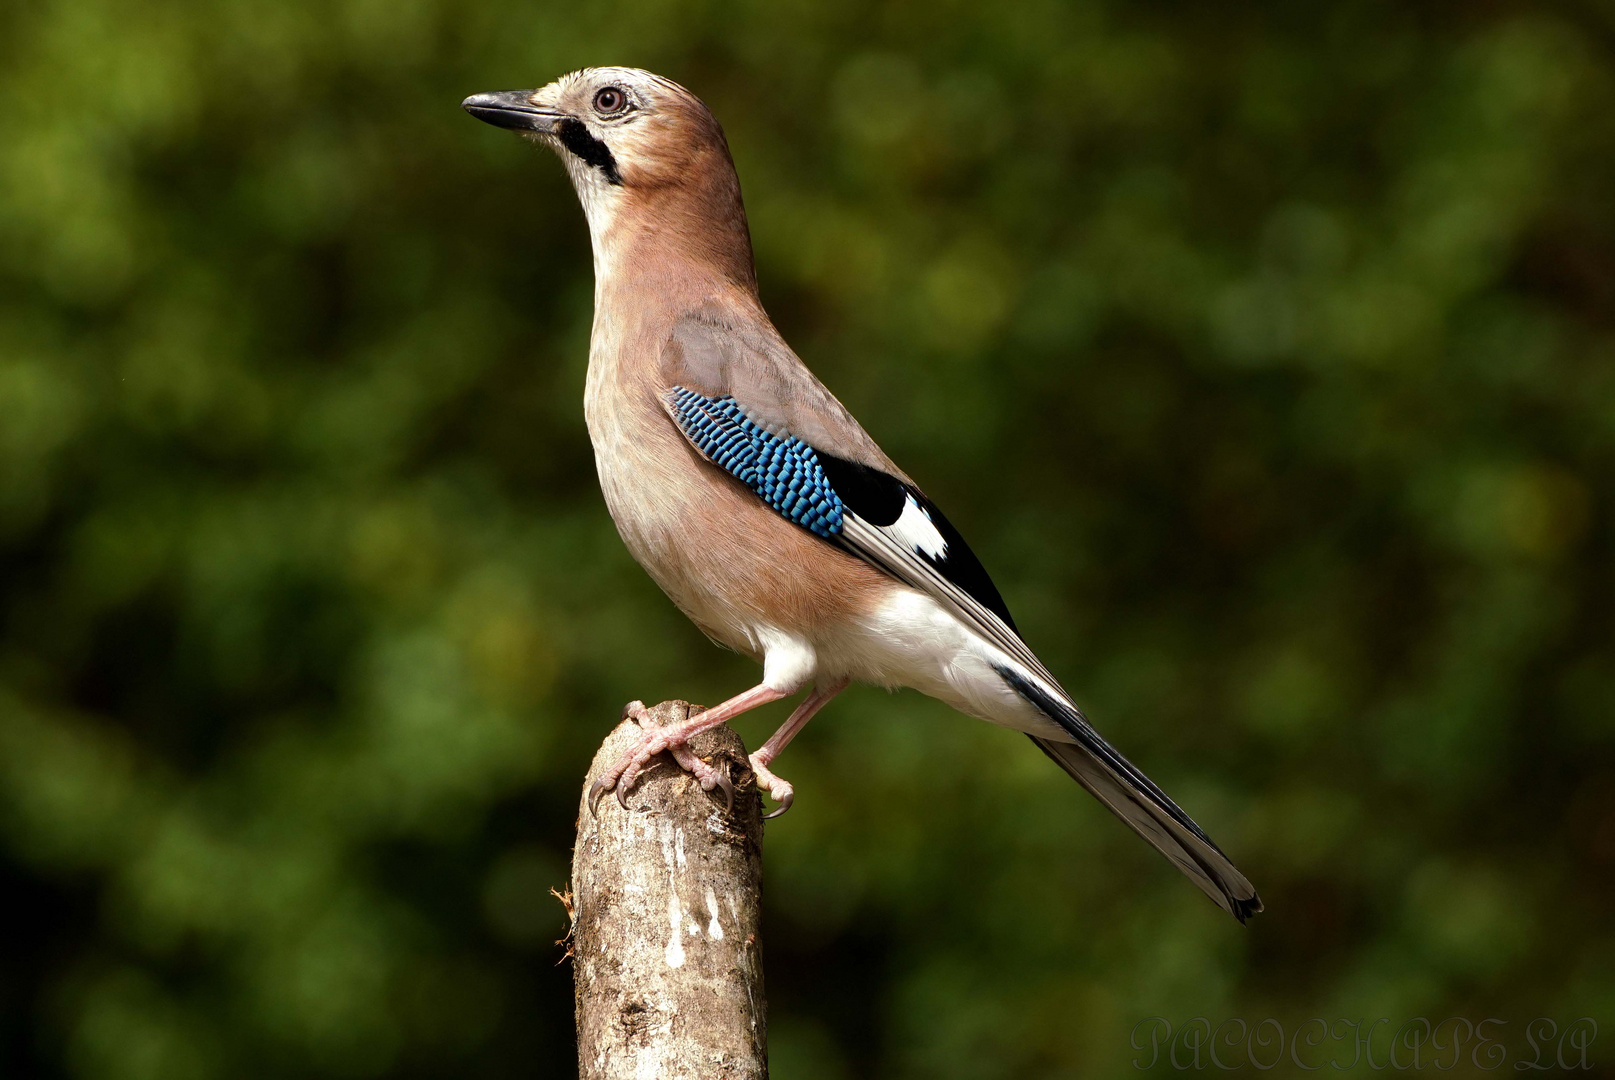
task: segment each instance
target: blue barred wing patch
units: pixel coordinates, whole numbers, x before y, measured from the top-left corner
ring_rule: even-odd
[[[795,437],[775,435],[755,424],[731,396],[710,397],[677,385],[671,391],[672,412],[683,433],[704,456],[743,482],[780,515],[824,538],[840,535],[846,507],[826,478],[816,450]]]

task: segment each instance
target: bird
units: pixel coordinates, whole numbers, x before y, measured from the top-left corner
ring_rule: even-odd
[[[680,610],[712,640],[762,664],[758,684],[679,723],[656,726],[639,700],[623,710],[643,729],[635,744],[591,786],[589,805],[614,788],[619,803],[654,756],[666,751],[709,792],[720,787],[733,805],[730,779],[690,750],[689,739],[748,710],[808,691],[777,732],[749,757],[758,785],[777,804],[770,818],[792,806],[795,788],[772,770],[777,756],[814,715],[851,683],[918,690],[968,715],[1019,731],[1241,923],[1264,907],[1253,885],[1185,812],[1100,735],[1022,637],[997,587],[954,526],[789,347],[761,305],[741,186],[722,127],[702,100],[670,79],[631,67],[589,67],[535,89],[473,94],[461,103],[473,117],[550,147],[564,164],[588,222],[593,257],[594,309],[583,403],[604,501],[627,549]]]

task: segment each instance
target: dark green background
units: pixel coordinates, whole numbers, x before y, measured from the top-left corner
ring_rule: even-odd
[[[0,10],[0,894],[0,1074],[117,1079],[562,1076],[571,1069],[570,969],[555,965],[577,785],[627,698],[718,700],[750,684],[756,668],[707,644],[625,555],[599,497],[581,411],[592,275],[581,211],[552,156],[460,112],[464,94],[536,85],[589,62],[643,65],[689,85],[725,123],[748,198],[764,299],[789,340],[973,541],[1033,644],[1113,740],[1189,809],[1260,887],[1269,911],[1242,930],[1023,740],[913,695],[850,691],[780,761],[799,804],[768,831],[766,942],[775,1072],[780,1079],[1131,1076],[1129,1034],[1142,1018],[1500,1018],[1512,1074],[1531,1017],[1599,1019],[1593,1062],[1615,1062],[1615,501],[1615,9],[1604,3],[1083,4],[600,2],[8,0]],[[736,724],[754,746],[785,716],[781,704]]]

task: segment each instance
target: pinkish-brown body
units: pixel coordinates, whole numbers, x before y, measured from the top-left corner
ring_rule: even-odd
[[[669,388],[656,369],[635,371],[636,357],[656,357],[666,348],[671,329],[648,312],[606,332],[596,325],[585,399],[585,411],[604,497],[627,547],[680,609],[713,640],[763,662],[767,627],[820,645],[847,631],[846,622],[869,617],[894,583],[866,562],[824,545],[823,541],[778,515],[759,516],[744,534],[724,524],[754,514],[758,498],[748,487],[696,453],[661,405]],[[704,482],[692,486],[690,475],[699,474]],[[804,564],[815,567],[812,575],[800,573]]]
[[[1101,738],[1019,635],[995,586],[952,526],[785,344],[761,306],[739,184],[721,127],[702,103],[678,85],[639,69],[603,68],[578,71],[538,90],[477,95],[464,102],[469,112],[499,126],[525,131],[558,151],[577,189],[591,232],[596,282],[585,411],[604,497],[627,548],[682,611],[713,639],[763,663],[761,683],[675,728],[653,730],[599,785],[623,793],[653,754],[668,749],[709,788],[729,783],[687,749],[688,736],[813,684],[813,691],[752,760],[762,786],[788,807],[792,789],[767,767],[805,722],[850,681],[917,689],[968,714],[1020,730],[1238,919],[1261,909],[1253,888],[1189,818]],[[704,420],[673,414],[698,400]]]

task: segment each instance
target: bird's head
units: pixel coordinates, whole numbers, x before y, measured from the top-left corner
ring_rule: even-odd
[[[631,239],[656,235],[729,265],[727,270],[752,278],[750,241],[734,167],[721,126],[702,102],[678,84],[641,69],[602,66],[574,71],[539,89],[483,93],[467,97],[461,106],[478,119],[522,134],[553,148],[565,164],[589,222],[598,259]]]

